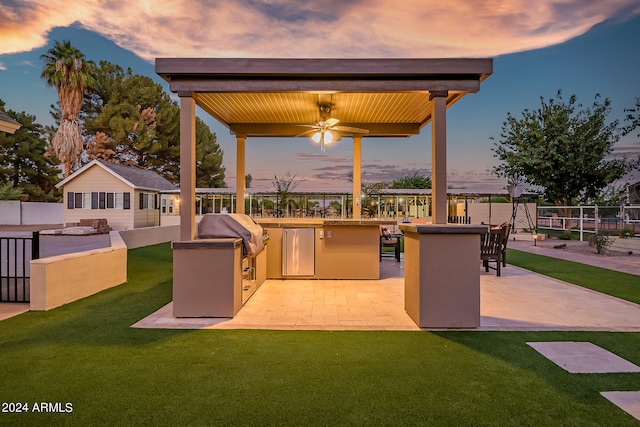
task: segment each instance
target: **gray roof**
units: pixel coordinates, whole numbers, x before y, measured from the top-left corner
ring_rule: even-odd
[[[2,111],[0,111],[0,120],[2,120],[6,122],[17,124],[19,124],[19,123]]]
[[[156,190],[160,191],[167,190],[172,190],[178,187],[157,173],[153,171],[136,167],[112,163],[101,160],[95,160],[99,163],[132,184],[137,188]]]

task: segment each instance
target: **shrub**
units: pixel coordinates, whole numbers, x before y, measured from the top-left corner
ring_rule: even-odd
[[[568,232],[564,232],[556,237],[559,239],[562,240],[571,240],[571,232],[567,231]]]
[[[604,254],[608,248],[612,245],[614,241],[612,237],[608,235],[601,231],[600,231],[591,238],[598,254]]]
[[[634,229],[632,228],[626,227],[619,230],[619,236],[624,239],[627,238],[633,237],[634,235]]]

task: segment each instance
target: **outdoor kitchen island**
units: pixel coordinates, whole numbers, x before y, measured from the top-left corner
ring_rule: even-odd
[[[480,269],[478,268],[480,256],[480,234],[487,231],[487,226],[479,225],[428,224],[420,225],[403,225],[399,226],[405,235],[405,310],[418,326],[425,328],[480,328]]]
[[[395,220],[299,218],[275,218],[253,219],[243,214],[206,214],[198,224],[198,238],[194,240],[176,241],[172,243],[174,264],[173,279],[173,316],[178,317],[234,317],[244,304],[266,279],[380,279],[380,226],[397,225]]]
[[[198,239],[172,242],[174,266],[173,273],[173,316],[178,317],[233,317],[266,279],[266,249],[268,238],[261,226],[257,225],[249,216],[242,214],[207,214],[201,220],[198,227]]]
[[[380,227],[384,225],[396,225],[396,220],[304,218],[254,218],[264,229],[269,236],[269,244],[266,249],[267,255],[267,279],[291,278],[310,279],[380,279]],[[307,265],[309,269],[297,271],[288,267],[291,263]],[[311,238],[313,243],[302,243]],[[297,252],[295,248],[296,245],[300,247]],[[300,230],[307,230],[304,234]]]

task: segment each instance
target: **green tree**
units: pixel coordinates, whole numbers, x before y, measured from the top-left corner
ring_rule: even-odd
[[[21,191],[25,195],[27,200],[34,201],[56,201],[59,196],[55,188],[60,171],[52,159],[45,156],[48,146],[46,139],[42,136],[43,127],[35,121],[35,117],[24,112],[19,113],[9,110],[4,112],[23,125],[13,134],[0,132],[0,182],[9,184],[17,191]],[[0,110],[4,111],[4,102],[0,99]]]
[[[624,120],[628,123],[623,129],[623,134],[627,135],[633,132],[635,129],[640,127],[640,97],[636,99],[636,103],[635,107],[625,109],[627,115]],[[636,136],[640,137],[640,133]]]
[[[82,128],[78,119],[83,103],[85,92],[95,86],[95,79],[94,74],[95,64],[91,61],[87,61],[82,53],[71,45],[69,41],[60,42],[56,41],[53,47],[41,56],[45,63],[41,76],[51,88],[56,86],[61,115],[58,129],[52,141],[52,152],[64,165],[64,177],[70,176],[72,166],[76,164],[83,150]]]
[[[105,153],[104,149],[114,151],[107,159],[118,163],[141,166],[152,169],[170,166],[159,160],[160,153],[171,152],[170,146],[177,146],[179,124],[164,127],[159,132],[158,123],[160,119],[177,119],[176,115],[168,111],[177,108],[160,86],[147,77],[132,74],[131,68],[125,71],[119,66],[102,60],[96,71],[96,87],[83,107],[83,118],[87,132],[91,137],[87,144],[89,157]]]
[[[568,205],[594,197],[604,188],[615,180],[620,178],[632,167],[632,163],[624,159],[606,160],[607,155],[611,153],[614,145],[620,138],[617,120],[606,124],[607,115],[610,111],[610,99],[601,100],[597,94],[592,107],[583,109],[573,94],[566,103],[559,90],[555,99],[551,99],[547,102],[541,96],[541,107],[532,111],[525,109],[520,120],[508,113],[507,121],[503,123],[499,141],[495,144],[494,155],[503,162],[494,168],[494,173],[503,178],[519,175],[524,175],[529,183],[543,188],[547,199],[557,205]]]
[[[431,177],[420,175],[417,171],[412,175],[406,175],[401,177],[397,179],[392,182],[390,188],[397,189],[431,189],[432,186]]]
[[[225,179],[225,169],[222,164],[223,156],[223,152],[217,143],[216,139],[216,135],[211,132],[210,129],[200,118],[196,117],[196,186],[202,188],[217,188],[226,187]]]
[[[0,183],[0,200],[22,200],[23,192],[22,188],[18,187],[17,188],[13,186],[13,183],[9,182],[4,183]]]
[[[124,70],[119,66],[102,60],[96,71],[96,87],[83,106],[83,119],[90,138],[87,142],[87,155],[90,159],[100,158],[117,163],[140,166],[154,171],[175,183],[179,182],[179,121],[180,111],[177,103],[173,102],[160,85],[153,82],[150,78],[132,73],[131,69]],[[225,169],[222,165],[223,153],[216,141],[216,137],[202,120],[196,117],[196,185],[200,187],[224,187]]]
[[[387,182],[379,182],[375,183],[362,183],[362,193],[366,196],[364,197],[369,197],[380,194],[381,191],[385,189],[390,188],[390,184]]]

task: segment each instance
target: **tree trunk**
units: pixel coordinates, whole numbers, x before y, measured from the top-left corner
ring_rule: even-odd
[[[71,161],[66,161],[64,164],[64,178],[66,178],[70,175],[71,171]]]

